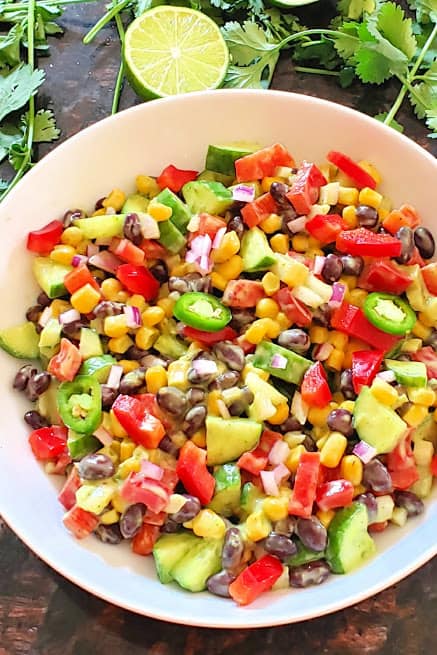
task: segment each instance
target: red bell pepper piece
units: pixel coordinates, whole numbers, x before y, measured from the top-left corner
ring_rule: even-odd
[[[306,372],[302,380],[301,389],[302,400],[311,407],[324,407],[329,403],[332,398],[332,394],[327,381],[326,374],[320,361],[310,367]]]
[[[368,526],[368,528],[369,532],[374,533],[378,533],[383,531],[387,528],[388,524],[388,521],[382,521],[384,522],[373,523]]]
[[[251,228],[256,226],[273,213],[277,212],[277,205],[270,193],[265,193],[252,202],[245,205],[241,210],[241,216],[248,227]]]
[[[402,490],[406,490],[412,485],[419,480],[419,474],[417,468],[414,466],[407,469],[403,470],[390,471],[390,475],[392,483],[394,489]]]
[[[147,524],[157,526],[161,526],[165,523],[167,516],[167,512],[160,512],[156,513],[147,508],[146,512],[142,521]]]
[[[434,455],[431,462],[431,472],[434,477],[437,477],[437,455]]]
[[[183,337],[192,341],[198,341],[206,345],[211,345],[225,340],[232,341],[237,338],[237,332],[228,326],[217,332],[212,333],[196,329],[189,326],[184,326],[183,331]]]
[[[236,342],[243,350],[245,355],[250,354],[252,354],[256,349],[256,345],[251,343],[245,339],[244,334],[237,337]]]
[[[282,287],[274,296],[274,298],[279,305],[281,310],[292,323],[300,327],[306,327],[310,325],[312,321],[312,313],[304,304],[292,295],[292,290],[287,287]]]
[[[417,247],[414,247],[412,256],[411,257],[405,265],[410,266],[419,265],[422,269],[426,264],[425,260],[422,258]]]
[[[144,523],[134,537],[131,543],[132,550],[135,554],[145,556],[152,553],[154,545],[160,534],[159,526]]]
[[[286,196],[291,203],[298,214],[303,215],[308,214],[312,206],[316,201],[318,197],[320,187],[328,182],[316,165],[312,163],[303,162],[294,179],[292,187]]]
[[[384,352],[379,350],[372,350],[368,351],[364,350],[362,351],[356,351],[352,353],[352,382],[355,393],[358,394],[363,386],[370,386],[370,385],[380,368],[384,356]]]
[[[76,492],[81,485],[81,481],[76,467],[73,466],[58,496],[59,502],[68,510],[74,506],[76,502]]]
[[[161,421],[153,415],[150,411],[148,403],[139,396],[132,396],[120,394],[114,402],[112,408],[116,418],[134,442],[144,446],[146,448],[157,448],[165,433],[164,427]]]
[[[354,255],[375,257],[377,258],[398,257],[401,253],[402,244],[400,240],[388,234],[376,233],[372,232],[366,228],[361,227],[353,230],[342,231],[338,235],[336,241],[336,247],[340,252]]]
[[[386,352],[392,350],[399,340],[399,337],[383,332],[371,324],[367,319],[361,309],[344,301],[341,306],[334,312],[331,318],[331,326],[336,329],[365,342],[377,349]]]
[[[48,255],[54,247],[55,245],[59,243],[64,227],[62,222],[58,220],[54,220],[38,230],[29,232],[27,238],[27,249],[32,252],[42,255]]]
[[[157,183],[160,189],[168,188],[175,193],[179,192],[185,184],[196,179],[198,176],[198,171],[179,169],[173,165],[169,165],[163,169],[157,179]]]
[[[271,589],[283,572],[283,567],[279,559],[271,555],[265,555],[243,570],[233,582],[229,585],[229,592],[232,598],[240,605],[245,605],[249,604],[259,597],[262,593]]]
[[[227,284],[223,294],[222,301],[225,305],[238,308],[246,308],[255,307],[260,300],[265,297],[264,289],[260,281],[240,279],[238,280],[230,280]]]
[[[142,249],[145,254],[146,260],[151,259],[161,259],[165,258],[168,254],[167,250],[158,242],[152,239],[144,239],[139,247]]]
[[[369,291],[391,293],[397,295],[402,295],[412,282],[411,278],[398,268],[394,263],[389,260],[381,260],[372,262],[365,267],[358,280],[358,286]]]
[[[86,265],[81,265],[74,268],[64,276],[64,285],[69,293],[72,294],[79,289],[88,284],[98,291],[100,291],[100,287]]]
[[[71,342],[67,339],[63,338],[61,340],[59,352],[50,359],[46,370],[60,381],[72,381],[76,375],[82,363],[82,359],[78,348]]]
[[[198,228],[195,233],[192,233],[192,238],[198,235],[209,235],[212,240],[213,240],[219,229],[226,228],[226,222],[221,218],[217,216],[206,213],[201,213],[199,216],[199,224]]]
[[[382,223],[384,229],[394,235],[400,228],[405,226],[413,229],[420,224],[420,219],[415,209],[409,205],[403,205],[397,210],[391,211]]]
[[[428,264],[421,269],[422,276],[424,281],[427,288],[430,293],[437,296],[437,262],[433,262]]]
[[[236,160],[235,165],[236,177],[238,182],[251,181],[274,176],[276,168],[281,166],[290,167],[294,167],[295,163],[293,158],[287,150],[282,144],[277,143],[269,147],[264,148]]]
[[[407,489],[419,479],[419,475],[414,457],[413,451],[411,445],[412,436],[410,430],[406,437],[402,439],[392,451],[388,453],[386,463],[391,476],[392,482],[394,488],[403,490]]]
[[[316,503],[322,511],[326,511],[341,507],[346,507],[352,503],[354,494],[354,487],[350,481],[343,479],[338,479],[332,481],[326,482],[320,485],[317,490],[316,499]]]
[[[93,532],[99,524],[99,517],[92,513],[82,509],[75,504],[64,516],[63,519],[64,526],[78,539],[83,539]]]
[[[300,458],[295,478],[294,486],[290,500],[288,510],[289,514],[295,515],[305,518],[309,518],[312,513],[313,504],[316,498],[316,493],[318,481],[320,464],[320,452],[304,452]]]
[[[148,269],[143,266],[139,266],[132,264],[121,264],[117,270],[116,275],[119,280],[131,293],[141,295],[148,301],[154,299],[158,293],[160,285],[157,279],[152,275]]]
[[[268,462],[268,456],[259,446],[252,451],[246,452],[241,455],[237,462],[237,466],[241,469],[247,471],[253,475],[259,475],[260,472],[266,469]]]
[[[144,263],[145,257],[145,252],[139,247],[135,245],[128,239],[123,238],[123,239],[114,238],[111,243],[109,250],[125,262],[140,266]]]
[[[422,362],[426,365],[427,375],[428,379],[437,378],[437,355],[431,346],[427,346],[414,353],[411,354],[412,359],[416,361]]]
[[[181,481],[188,493],[197,497],[204,506],[211,501],[214,492],[215,484],[215,480],[208,470],[206,464],[207,452],[203,449],[198,447],[191,441],[186,441],[179,454],[176,471]]]
[[[37,460],[44,461],[55,459],[66,451],[67,445],[67,431],[66,427],[53,425],[49,427],[42,427],[31,432],[28,439],[33,453]]]
[[[132,504],[137,503],[142,503],[154,513],[158,513],[164,510],[168,502],[169,494],[168,490],[161,480],[153,479],[148,477],[140,471],[138,472],[130,472],[127,478],[125,479],[120,488],[120,494],[123,499]]]
[[[318,214],[306,222],[305,228],[312,236],[323,244],[331,243],[335,241],[338,234],[347,227],[346,226],[341,216],[337,214]]]
[[[346,175],[351,178],[358,188],[368,187],[372,189],[376,188],[377,184],[374,178],[348,156],[338,151],[330,151],[327,156],[328,161],[339,168]]]

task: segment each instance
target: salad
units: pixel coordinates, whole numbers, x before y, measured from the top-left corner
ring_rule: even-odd
[[[423,513],[437,470],[437,263],[433,262],[434,239],[412,206],[392,207],[389,199],[377,190],[381,175],[369,161],[356,162],[338,151],[328,152],[326,163],[296,162],[285,146],[277,144],[267,147],[209,145],[204,172],[167,167],[156,177],[137,175],[135,194],[116,189],[97,201],[91,213],[76,208],[27,235],[27,248],[33,255],[33,274],[41,290],[24,323],[0,331],[0,345],[11,355],[29,361],[20,368],[12,384],[35,405],[25,414],[31,451],[49,473],[66,477],[58,499],[65,509],[64,526],[79,540],[91,534],[112,546],[128,539],[135,554],[153,556],[159,580],[195,592],[205,590],[246,605],[269,589],[317,585],[332,575],[351,572],[375,554],[374,534]]]

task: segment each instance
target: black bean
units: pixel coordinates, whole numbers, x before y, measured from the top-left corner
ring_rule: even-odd
[[[33,410],[27,411],[24,415],[24,419],[27,424],[35,430],[44,427],[48,426],[48,422],[45,417],[43,417],[38,411]]]
[[[371,228],[375,227],[378,222],[378,213],[376,209],[372,207],[365,205],[358,205],[356,208],[356,217],[358,221],[360,227]]]
[[[243,387],[239,389],[239,394],[237,398],[236,396],[228,406],[229,413],[233,416],[240,416],[243,412],[247,410],[248,406],[254,401],[254,394],[250,391],[248,387]]]
[[[241,309],[232,309],[232,320],[230,324],[233,328],[237,330],[237,331],[242,329],[251,323],[255,320],[254,312],[249,310]]]
[[[63,222],[64,228],[67,228],[71,226],[74,220],[82,218],[84,218],[86,215],[84,211],[80,209],[75,209],[71,210],[68,210],[64,215],[62,220]],[[102,198],[103,202],[104,198]]]
[[[180,525],[171,520],[167,518],[163,525],[161,529],[161,532],[166,533],[177,533],[180,529]]]
[[[101,524],[95,529],[94,533],[102,542],[107,544],[116,545],[120,543],[123,539],[119,526],[116,522],[116,524],[107,525]]]
[[[183,494],[186,500],[183,506],[176,512],[168,515],[169,519],[173,521],[178,524],[181,524],[191,520],[200,512],[201,506],[200,502],[197,497],[187,494]]]
[[[415,229],[414,234],[414,242],[420,254],[424,259],[428,259],[434,256],[435,248],[435,242],[432,234],[427,228],[420,226]]]
[[[71,321],[62,325],[62,331],[67,337],[71,338],[75,338],[75,337],[79,338],[79,332],[81,328],[85,326],[85,321],[79,319],[77,320]]]
[[[77,465],[78,472],[81,478],[87,480],[100,480],[109,478],[114,474],[115,470],[114,464],[109,456],[101,453],[95,453],[84,456]]]
[[[176,457],[177,457],[178,454],[180,449],[172,440],[168,435],[164,435],[162,439],[159,444],[159,449],[172,455]]]
[[[395,234],[396,238],[400,240],[402,245],[400,257],[395,258],[398,263],[402,264],[406,264],[412,256],[413,254],[415,244],[414,243],[414,238],[413,231],[408,226],[403,226]]]
[[[34,401],[42,394],[47,390],[49,386],[51,381],[51,377],[49,373],[45,372],[41,372],[32,376],[29,381],[26,388],[25,392],[30,401]]]
[[[37,299],[37,304],[43,307],[46,307],[50,305],[52,301],[44,291],[42,291],[38,294]]]
[[[370,491],[365,493],[361,494],[355,498],[356,501],[364,504],[367,510],[368,514],[368,520],[369,524],[375,521],[377,515],[378,507],[376,499],[374,495]]]
[[[289,189],[289,188],[286,184],[279,182],[273,182],[270,187],[270,193],[276,203],[280,207],[278,208],[288,209],[291,205],[290,201],[287,199],[286,195]]]
[[[171,276],[168,280],[168,286],[170,292],[176,291],[182,294],[189,292],[189,286],[187,281],[183,277]]]
[[[95,202],[95,211],[99,211],[98,210],[103,208],[103,203],[106,198],[105,196],[100,198]]]
[[[290,586],[302,588],[323,583],[330,576],[330,569],[327,563],[323,560],[320,560],[312,562],[296,567],[290,568],[289,578]]]
[[[245,230],[243,221],[241,217],[242,216],[236,216],[232,217],[229,221],[227,225],[227,231],[235,231],[240,240],[243,235]]]
[[[192,406],[199,404],[205,401],[206,393],[202,388],[197,387],[193,387],[188,390],[187,395],[187,399],[188,403]]]
[[[303,545],[309,549],[317,552],[321,552],[326,548],[327,540],[327,531],[324,525],[315,517],[313,516],[307,519],[299,518],[296,525],[296,532]]]
[[[207,411],[205,405],[197,405],[189,410],[185,416],[185,419],[183,427],[184,432],[189,436],[193,435],[197,431],[204,425],[206,417]]]
[[[200,371],[196,368],[192,367],[187,371],[187,377],[188,381],[192,384],[199,385],[209,385],[213,380],[216,373],[206,372]]]
[[[295,233],[291,230],[288,224],[297,218],[297,213],[294,209],[290,203],[289,208],[280,211],[280,215],[282,219],[281,231],[289,236],[293,237]]]
[[[141,349],[134,345],[133,345],[126,351],[125,355],[128,359],[137,361],[140,360],[147,355],[148,355],[148,351],[144,350]]]
[[[222,565],[223,569],[236,569],[240,563],[244,550],[244,543],[239,528],[230,528],[226,531],[225,535],[222,553]]]
[[[43,308],[43,307],[39,305],[36,305],[29,307],[25,315],[27,320],[34,323],[37,323],[41,315]]]
[[[213,349],[214,353],[219,360],[223,362],[232,370],[241,372],[245,365],[245,355],[243,349],[230,341],[223,341],[214,345]]]
[[[331,317],[331,310],[327,303],[320,306],[314,310],[313,315],[313,320],[315,323],[324,327],[328,327],[330,325]]]
[[[152,354],[148,354],[140,358],[141,366],[146,369],[157,366],[161,366],[166,369],[170,360],[164,358],[164,357]]]
[[[189,287],[189,291],[198,292],[209,292],[211,289],[211,281],[209,276],[202,276],[197,273],[188,273],[184,278],[187,282]]]
[[[187,409],[188,403],[186,396],[182,391],[175,387],[171,386],[167,386],[160,389],[157,394],[157,401],[160,407],[170,414],[177,417],[183,416]]]
[[[167,263],[163,260],[157,260],[155,264],[149,269],[153,276],[162,284],[166,283],[169,277]]]
[[[433,328],[430,334],[425,340],[425,344],[431,346],[436,352],[437,348],[437,330]]]
[[[122,314],[124,310],[124,306],[122,303],[105,300],[97,304],[93,311],[94,316],[98,318],[105,318],[109,316],[113,316]]]
[[[125,374],[122,378],[120,382],[119,389],[119,393],[129,395],[137,393],[141,388],[144,384],[145,380],[145,369],[140,367],[129,372]]]
[[[373,459],[368,463],[364,465],[363,480],[363,485],[378,493],[391,493],[393,486],[391,477],[389,471],[381,461],[377,459]]]
[[[297,546],[287,535],[275,532],[272,531],[264,541],[263,546],[268,553],[277,557],[282,560],[284,560],[297,553]]]
[[[289,516],[284,519],[279,520],[274,523],[274,532],[277,534],[282,534],[287,536],[291,536],[295,531],[296,521],[293,517]]]
[[[142,233],[140,220],[136,213],[130,213],[126,215],[123,228],[123,236],[127,239],[131,241],[134,245],[139,246],[142,242],[144,238]]]
[[[422,514],[424,511],[425,507],[423,502],[415,493],[407,491],[396,491],[394,495],[395,504],[399,507],[402,507],[406,509],[408,517],[413,517]]]
[[[303,354],[306,353],[311,343],[310,338],[307,333],[300,329],[296,328],[292,328],[281,332],[278,337],[278,344],[299,354]]]
[[[21,391],[25,390],[30,380],[33,376],[37,374],[37,369],[30,365],[23,365],[19,370],[15,376],[13,383],[13,388]]]
[[[316,452],[318,449],[315,441],[310,435],[306,435],[306,436],[302,444],[308,452]]]
[[[229,590],[229,586],[235,579],[237,577],[228,571],[223,570],[207,579],[207,588],[209,592],[215,595],[228,598],[230,597]]]
[[[354,430],[352,422],[353,418],[351,412],[345,409],[340,408],[331,411],[327,418],[327,425],[331,430],[339,432],[347,437],[352,436]]]
[[[233,371],[226,371],[215,378],[209,385],[209,390],[215,390],[213,389],[223,390],[231,388],[237,385],[240,378],[239,372]]]
[[[356,396],[353,386],[352,377],[352,370],[348,368],[342,371],[340,378],[340,390],[343,394],[346,399],[354,399]]]
[[[137,503],[128,507],[121,516],[119,523],[121,535],[126,539],[133,538],[139,531],[143,523],[143,519],[146,511],[146,506],[141,503]]]
[[[362,257],[348,254],[342,256],[341,259],[343,267],[343,274],[348,275],[359,276],[364,268],[364,261]]]
[[[285,433],[288,432],[301,431],[302,427],[302,426],[299,422],[296,417],[292,416],[290,416],[279,426],[281,431],[281,432]]]
[[[343,272],[343,268],[342,261],[340,257],[334,254],[328,254],[326,257],[322,268],[321,275],[324,281],[328,283],[333,283],[339,280]]]

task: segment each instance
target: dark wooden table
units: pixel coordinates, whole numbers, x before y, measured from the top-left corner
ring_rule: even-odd
[[[401,583],[358,605],[326,617],[295,625],[269,629],[227,631],[189,628],[140,617],[101,601],[63,579],[43,563],[22,544],[0,519],[0,655],[135,655],[140,653],[150,655],[204,655],[231,654],[237,646],[242,655],[271,653],[337,655],[434,655],[437,651],[437,558]],[[52,43],[52,57],[40,61],[47,71],[47,81],[44,86],[41,100],[54,108],[64,139],[107,115],[110,110],[113,86],[118,64],[118,44],[112,27],[105,29],[94,44],[85,48],[80,39],[101,13],[103,3],[66,10],[63,20],[67,35]],[[397,89],[390,86],[375,91],[358,85],[342,91],[332,79],[294,74],[285,56],[279,66],[273,84],[274,88],[296,91],[333,100],[373,114],[388,107]],[[437,143],[427,138],[425,128],[406,107],[399,115],[408,135],[437,156]],[[122,108],[136,104],[138,100],[130,89],[124,89]]]

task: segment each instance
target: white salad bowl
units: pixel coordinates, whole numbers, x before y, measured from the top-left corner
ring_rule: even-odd
[[[417,208],[428,228],[435,228],[435,186],[437,178],[437,161],[412,141],[372,119],[340,105],[301,95],[270,91],[227,90],[186,95],[143,104],[106,119],[77,134],[45,157],[17,186],[0,206],[0,222],[3,246],[0,260],[1,328],[23,321],[25,309],[34,302],[36,288],[31,276],[31,256],[24,250],[27,232],[61,216],[69,208],[83,207],[88,210],[115,186],[133,192],[135,176],[140,173],[155,175],[170,162],[182,168],[202,170],[208,144],[246,141],[264,144],[283,142],[298,160],[322,161],[330,149],[342,150],[353,158],[371,160],[383,174],[382,190],[397,204],[410,203]],[[239,608],[233,602],[204,593],[191,594],[174,585],[160,585],[151,559],[132,555],[128,546],[106,546],[93,537],[78,542],[62,525],[63,509],[55,497],[63,479],[47,475],[34,458],[26,441],[29,430],[22,418],[27,406],[25,400],[12,389],[12,380],[20,363],[1,351],[0,356],[3,386],[0,398],[0,512],[9,525],[36,554],[66,578],[99,597],[140,614],[188,625],[230,628],[272,626],[304,620],[344,608],[378,592],[411,573],[437,553],[437,489],[426,502],[426,513],[408,521],[406,528],[392,527],[377,537],[378,552],[374,558],[353,574],[333,576],[323,585],[302,590],[292,589],[266,593],[249,607]]]

